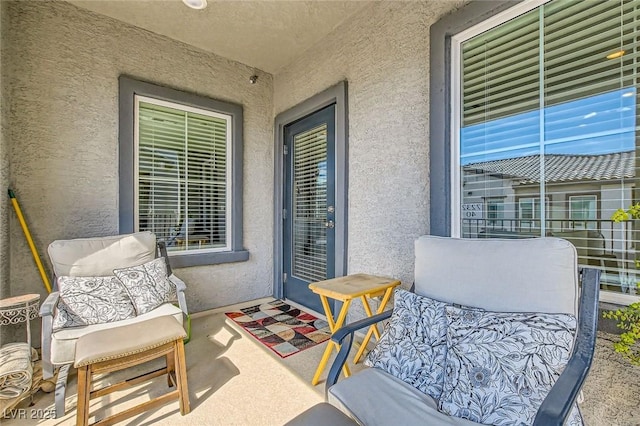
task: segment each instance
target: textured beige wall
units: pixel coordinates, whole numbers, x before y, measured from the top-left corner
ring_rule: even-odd
[[[0,193],[3,198],[6,190],[9,185],[9,159],[8,144],[7,140],[4,136],[7,111],[6,104],[7,98],[5,94],[4,86],[5,80],[3,66],[7,63],[4,59],[5,51],[5,45],[3,38],[6,27],[5,22],[7,15],[5,2],[0,2]],[[10,296],[9,263],[9,237],[8,233],[9,225],[10,203],[5,197],[0,203],[0,298],[4,298]],[[13,330],[9,330],[9,327],[0,327],[0,342],[15,340],[12,335]]]
[[[0,195],[1,199],[0,206],[0,298],[6,297],[10,294],[9,281],[9,246],[8,223],[10,204],[6,196],[6,190],[9,185],[9,156],[7,139],[4,137],[5,131],[5,117],[7,113],[6,103],[7,99],[3,84],[6,80],[4,76],[3,66],[6,62],[3,57],[5,53],[4,32],[6,28],[5,21],[8,15],[6,11],[7,7],[6,2],[0,2]]]
[[[217,99],[243,104],[244,110],[244,247],[250,251],[250,261],[224,265],[180,269],[175,273],[189,285],[187,296],[190,310],[199,311],[272,294],[272,203],[273,126],[272,75],[258,72],[258,84],[250,85],[248,79],[255,69],[196,49],[184,44],[81,9],[65,2],[9,2],[8,7],[9,18],[3,46],[7,52],[10,79],[4,83],[11,95],[7,137],[10,143],[11,183],[16,191],[38,248],[45,259],[47,244],[56,239],[116,234],[118,230],[118,75],[124,74]],[[12,293],[45,291],[17,221],[10,217]]]
[[[300,58],[274,77],[274,100],[276,113],[280,113],[341,80],[348,80],[349,139],[348,238],[348,273],[362,272],[385,274],[400,278],[407,287],[413,281],[413,242],[416,237],[428,233],[429,141],[428,111],[429,93],[429,28],[438,18],[463,3],[459,2],[380,2],[360,12]]]

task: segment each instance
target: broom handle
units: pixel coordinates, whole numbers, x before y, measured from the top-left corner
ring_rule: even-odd
[[[36,248],[26,223],[23,216],[16,197],[14,192],[9,188],[8,192],[12,203],[17,215],[19,221],[28,243],[44,284],[47,291],[51,293],[52,290],[50,282],[46,274],[43,266],[41,262]]]

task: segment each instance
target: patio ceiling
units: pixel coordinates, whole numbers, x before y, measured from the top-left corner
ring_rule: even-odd
[[[210,0],[205,10],[192,10],[185,6],[181,0],[68,0],[72,4],[183,42],[270,73],[275,73],[318,42],[335,28],[355,13],[370,4],[370,1],[248,1]]]

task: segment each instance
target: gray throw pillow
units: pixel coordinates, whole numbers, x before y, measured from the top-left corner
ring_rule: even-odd
[[[566,314],[522,313],[502,313],[459,308],[448,306],[445,311],[448,318],[446,366],[443,392],[440,398],[439,409],[447,414],[485,424],[497,425],[532,424],[538,409],[549,391],[565,367],[572,351],[576,326],[576,317]],[[570,423],[580,424],[578,409],[574,409]]]
[[[134,308],[130,299],[121,282],[115,276],[99,277],[78,277],[62,276],[57,278],[57,284],[60,294],[60,299],[53,320],[53,330],[65,328],[112,322],[131,318],[136,316]]]
[[[142,265],[114,270],[114,274],[121,280],[132,301],[136,311],[137,315],[146,313],[167,302],[175,301],[177,297],[175,284],[170,281],[167,275],[166,263],[164,258],[160,257]]]
[[[444,367],[447,348],[446,344],[447,324],[445,313],[446,304],[429,298],[420,296],[402,289],[396,289],[394,299],[394,309],[390,320],[376,345],[366,358],[364,365],[379,368],[409,384],[437,400],[442,392],[444,377]]]

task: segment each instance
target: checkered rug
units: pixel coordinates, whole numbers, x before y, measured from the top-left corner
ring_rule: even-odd
[[[282,358],[288,357],[330,339],[330,332],[327,322],[284,302],[280,299],[270,302],[242,309],[238,311],[224,313],[231,319],[243,328],[260,342]]]

